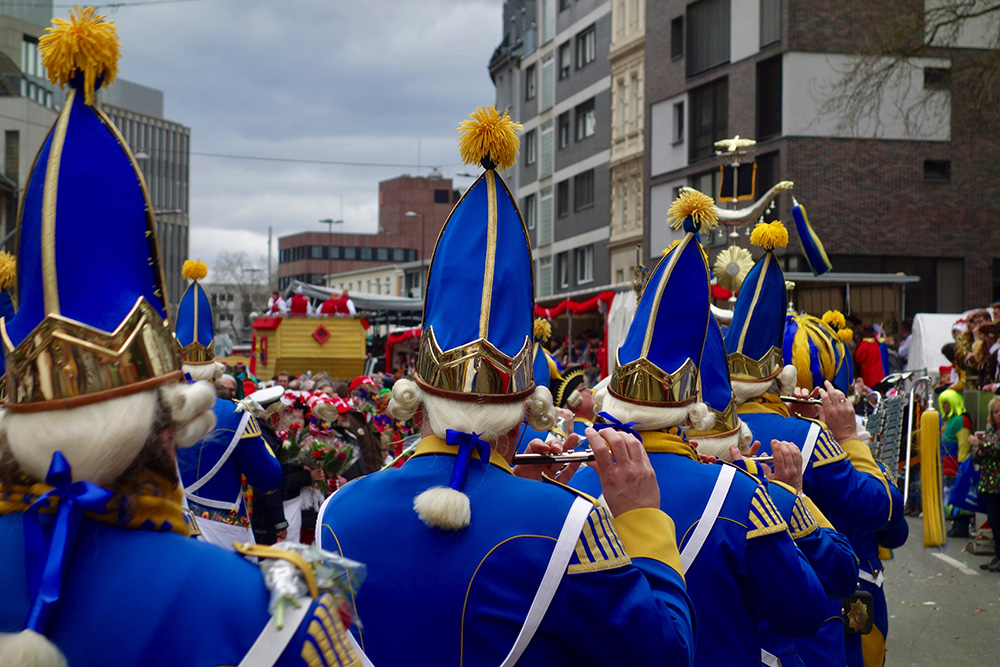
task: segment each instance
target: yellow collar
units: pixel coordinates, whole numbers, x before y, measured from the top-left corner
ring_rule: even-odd
[[[664,453],[675,454],[688,457],[694,460],[699,460],[694,447],[683,438],[679,427],[672,427],[659,431],[641,431],[643,446],[648,453]]]
[[[449,445],[442,439],[436,436],[432,435],[423,437],[419,443],[412,458],[423,455],[430,454],[444,454],[453,456],[457,456],[457,447]],[[500,468],[509,473],[513,474],[509,463],[497,451],[491,444],[490,451],[490,463]],[[478,452],[473,449],[472,458],[480,459]]]
[[[161,532],[173,531],[185,536],[191,536],[191,527],[186,521],[181,507],[182,493],[181,487],[158,475],[149,471],[142,473],[134,490],[118,491],[108,502],[103,513],[86,512],[88,519],[132,529],[146,529]],[[33,483],[25,477],[24,484],[6,486],[0,483],[0,515],[24,512],[41,495],[53,488],[45,483]],[[54,496],[48,499],[46,507],[41,509],[42,513],[54,514],[58,505]]]
[[[749,400],[738,407],[737,412],[740,414],[779,414],[784,417],[790,417],[790,413],[785,405],[777,395],[769,393],[764,393],[763,395]]]

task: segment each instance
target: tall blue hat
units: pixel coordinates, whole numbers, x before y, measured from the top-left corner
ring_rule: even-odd
[[[482,402],[507,402],[528,396],[534,390],[532,342],[533,290],[531,249],[528,234],[515,200],[497,171],[512,167],[516,158],[520,125],[512,122],[506,112],[501,116],[493,106],[480,108],[461,124],[460,150],[465,163],[479,163],[486,169],[457,203],[440,232],[428,271],[422,332],[415,381],[428,392],[453,399]]]
[[[814,232],[807,216],[805,208],[793,198],[792,215],[799,237],[802,250],[813,273],[818,276],[826,273],[832,269],[832,264],[818,235]]]
[[[708,330],[710,281],[706,258],[695,236],[701,229],[709,230],[718,223],[713,199],[699,192],[687,189],[672,205],[669,211],[674,228],[683,228],[686,234],[657,264],[641,296],[638,307],[624,341],[616,352],[618,364],[608,386],[609,393],[622,400],[638,404],[677,408],[699,399],[698,370]]]
[[[184,364],[198,365],[214,363],[214,333],[212,308],[207,295],[198,281],[205,278],[207,274],[207,267],[202,261],[189,259],[185,261],[182,270],[183,277],[192,281],[182,296],[178,308],[176,330],[176,337]]]
[[[10,290],[16,284],[16,261],[12,254],[0,250],[0,317],[7,321],[11,320],[17,312]],[[5,372],[5,362],[2,354],[0,357],[0,378]],[[5,396],[4,387],[0,387],[0,396]]]
[[[710,317],[708,333],[699,366],[702,400],[713,414],[715,418],[714,424],[706,430],[691,429],[689,437],[696,438],[700,436],[724,436],[736,433],[740,428],[740,420],[731,386],[725,345],[721,329],[715,317]]]
[[[751,236],[751,242],[766,251],[746,276],[741,286],[730,326],[725,335],[725,345],[728,355],[730,375],[733,381],[754,382],[770,381],[777,376],[783,366],[782,351],[786,306],[786,286],[782,272],[772,249],[787,246],[789,234],[779,220],[768,224],[758,223]]]
[[[15,411],[67,408],[145,389],[181,377],[179,356],[168,321],[167,302],[152,207],[137,161],[114,124],[95,106],[94,91],[115,79],[119,44],[114,28],[88,9],[80,10],[69,22],[57,18],[38,43],[52,83],[71,84],[64,105],[37,156],[24,191],[19,222],[18,259],[19,311],[0,325],[7,366],[8,410]]]

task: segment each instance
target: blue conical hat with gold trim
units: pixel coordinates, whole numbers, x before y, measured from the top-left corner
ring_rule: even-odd
[[[779,263],[773,252],[774,247],[785,247],[788,242],[788,232],[779,220],[768,224],[758,223],[751,236],[751,242],[765,249],[765,254],[754,266],[743,281],[734,309],[732,321],[725,335],[725,345],[728,355],[730,375],[733,381],[756,382],[770,381],[777,376],[783,366],[782,351],[786,306],[786,286]]]
[[[532,330],[533,300],[532,257],[527,231],[516,203],[498,171],[513,165],[517,150],[516,132],[521,127],[491,106],[478,109],[460,128],[463,132],[460,144],[465,162],[480,162],[486,169],[455,206],[440,232],[428,271],[422,333],[418,356],[417,383],[432,393],[460,400],[507,401],[526,396],[534,389]]]
[[[719,323],[714,316],[709,318],[709,328],[699,367],[699,377],[701,385],[702,400],[714,415],[716,421],[710,428],[703,430],[692,429],[689,433],[690,437],[707,436],[723,436],[735,433],[739,430],[740,422],[730,381],[725,344]]]
[[[185,364],[205,364],[214,362],[214,334],[213,315],[211,304],[205,291],[199,283],[207,274],[207,267],[199,260],[186,260],[182,268],[183,277],[192,281],[183,295],[179,303],[177,316],[176,337]]]
[[[53,83],[71,84],[64,105],[37,156],[24,191],[19,222],[18,266],[19,312],[0,326],[7,364],[8,410],[68,408],[180,378],[180,362],[169,324],[152,207],[137,161],[114,124],[94,104],[94,90],[113,81],[117,70],[118,40],[113,28],[89,8],[72,13],[72,21],[56,19],[39,42],[45,66]]]
[[[618,363],[607,389],[611,395],[629,402],[667,407],[685,405],[698,399],[698,368],[708,329],[710,281],[707,264],[696,235],[703,228],[710,228],[716,224],[714,201],[700,192],[688,190],[669,209],[675,226],[683,228],[686,234],[657,264],[644,290],[627,334],[616,352]]]

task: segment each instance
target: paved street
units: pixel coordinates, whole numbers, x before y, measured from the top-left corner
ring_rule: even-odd
[[[887,666],[896,667],[951,665],[964,667],[995,666],[1000,664],[1000,575],[981,570],[978,566],[990,558],[963,552],[967,540],[950,538],[943,548],[923,548],[922,519],[909,518],[910,538],[904,547],[895,551],[895,558],[887,563],[885,591],[890,619]]]

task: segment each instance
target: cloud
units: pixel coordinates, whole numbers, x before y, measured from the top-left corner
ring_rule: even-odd
[[[276,236],[322,228],[317,221],[324,218],[345,219],[344,231],[376,231],[378,182],[405,173],[427,173],[429,166],[439,166],[447,177],[466,170],[458,158],[456,126],[476,107],[494,102],[495,92],[486,65],[501,36],[502,0],[381,0],[335,4],[310,0],[203,0],[191,2],[121,8],[108,17],[116,22],[122,44],[121,77],[165,91],[166,117],[191,128],[191,253],[211,262],[220,250],[244,250],[254,257],[266,255],[268,226]],[[281,157],[286,159],[402,164],[408,167],[362,167],[228,159],[198,153]]]

